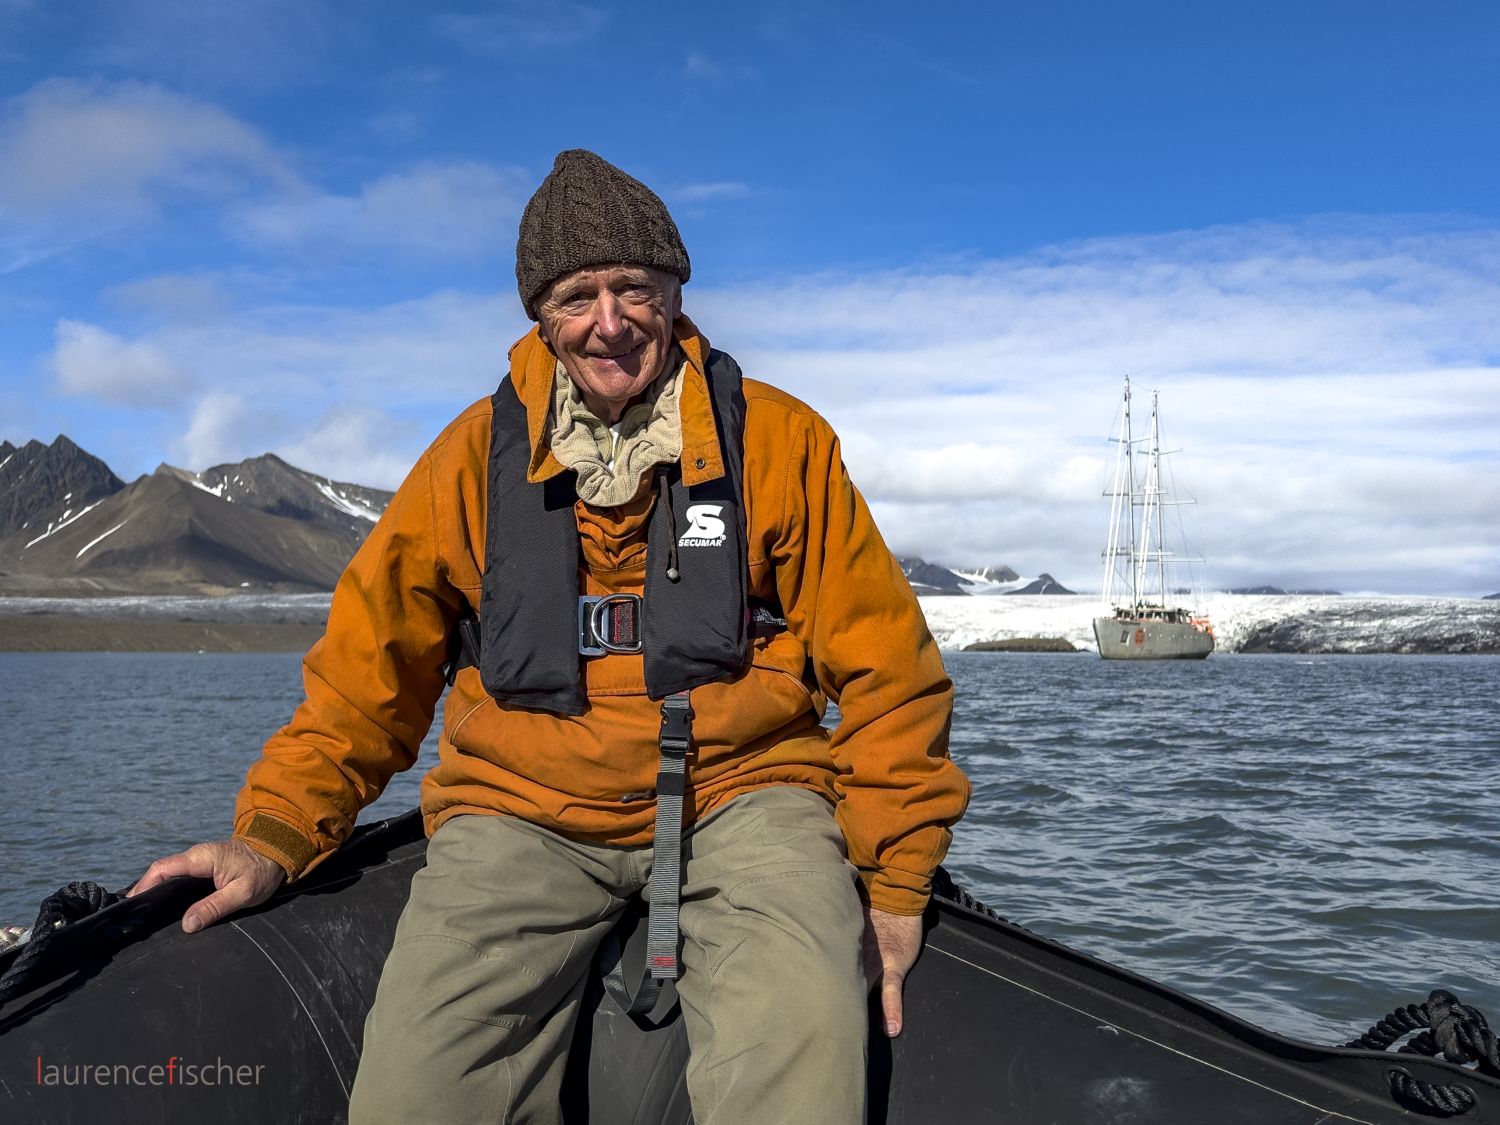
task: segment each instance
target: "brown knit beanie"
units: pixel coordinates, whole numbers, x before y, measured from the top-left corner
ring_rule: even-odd
[[[575,270],[588,266],[618,263],[649,266],[674,275],[684,282],[690,278],[690,261],[677,228],[661,199],[647,187],[589,150],[575,149],[559,153],[549,174],[528,203],[521,219],[516,258],[516,273],[521,300],[530,318],[536,320],[535,302],[553,281]]]

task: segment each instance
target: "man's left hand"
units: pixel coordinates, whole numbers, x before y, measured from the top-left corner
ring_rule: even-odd
[[[903,1026],[902,992],[905,978],[918,956],[922,942],[922,917],[893,914],[867,906],[864,942],[864,961],[866,976],[871,988],[879,987],[886,1036],[894,1038],[900,1034]]]

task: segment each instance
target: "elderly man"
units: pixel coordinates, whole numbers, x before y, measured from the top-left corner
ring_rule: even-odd
[[[596,155],[564,151],[522,216],[516,267],[521,302],[538,325],[511,349],[509,377],[450,424],[423,455],[338,583],[325,636],[305,657],[306,700],[250,770],[236,810],[234,837],[156,862],[135,891],[175,874],[212,875],[219,889],[186,912],[189,932],[258,902],[332,853],[396,771],[412,766],[448,677],[438,762],[421,784],[429,858],[414,880],[368,1019],[351,1121],[555,1120],[566,1051],[595,949],[633,894],[649,895],[651,975],[678,981],[690,1047],[688,1087],[696,1122],[863,1121],[867,987],[879,982],[887,1035],[901,1031],[901,984],[920,947],[920,915],[969,787],[945,751],[952,689],[912,593],[844,470],[834,432],[804,403],[741,375],[680,310],[690,264],[675,224],[655,193]],[[819,724],[827,699],[838,701],[842,720],[832,733]]]

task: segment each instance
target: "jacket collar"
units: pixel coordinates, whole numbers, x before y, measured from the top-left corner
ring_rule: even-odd
[[[710,343],[684,314],[675,321],[672,332],[687,361],[680,397],[683,450],[680,463],[683,483],[691,486],[724,476],[725,469],[705,371]],[[511,380],[526,412],[531,453],[526,477],[530,483],[540,483],[565,471],[565,467],[550,451],[548,421],[557,360],[535,326],[509,350]]]

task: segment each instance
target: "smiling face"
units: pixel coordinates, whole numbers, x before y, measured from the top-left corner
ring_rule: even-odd
[[[536,304],[541,335],[561,361],[589,408],[604,422],[614,424],[632,400],[645,391],[661,372],[671,348],[673,323],[680,313],[680,284],[676,277],[648,267],[624,265],[579,268],[552,283]]]

